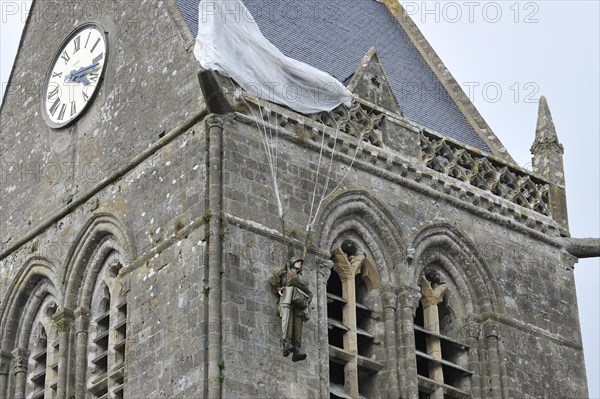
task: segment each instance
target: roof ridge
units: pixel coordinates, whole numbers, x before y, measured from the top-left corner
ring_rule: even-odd
[[[507,150],[461,87],[417,26],[398,0],[378,0],[378,2],[384,3],[389,11],[396,19],[422,57],[435,75],[459,110],[464,116],[475,132],[492,151],[493,155],[512,164],[516,163]]]

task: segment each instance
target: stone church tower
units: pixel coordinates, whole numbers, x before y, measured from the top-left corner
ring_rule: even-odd
[[[351,8],[330,0],[274,1],[244,0],[266,37],[284,53],[333,74],[357,96],[354,105],[315,115],[304,115],[246,94],[232,81],[200,68],[192,52],[198,24],[198,0],[92,1],[58,3],[34,0],[0,115],[0,153],[3,169],[0,207],[0,398],[478,398],[587,397],[587,390],[573,274],[576,257],[598,256],[598,241],[569,238],[562,153],[546,100],[542,98],[533,148],[534,172],[518,167],[408,16],[394,1],[354,0]],[[308,359],[297,363],[281,355],[281,326],[268,276],[305,251],[304,275],[314,295],[303,330],[302,345]]]

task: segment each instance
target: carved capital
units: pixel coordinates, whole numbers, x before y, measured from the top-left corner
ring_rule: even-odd
[[[80,307],[75,310],[74,315],[74,319],[75,333],[83,332],[87,332],[89,327],[90,313],[89,309],[84,308]]]
[[[391,287],[391,288],[382,294],[381,297],[382,304],[384,309],[390,308],[393,309],[397,309],[398,305],[398,297],[397,290],[393,287]]]
[[[485,338],[488,338],[492,337],[499,338],[499,328],[498,324],[494,321],[490,320],[486,320],[482,325]]]
[[[52,318],[54,322],[58,324],[63,323],[68,323],[69,326],[72,323],[75,318],[75,313],[71,310],[61,307],[60,306],[55,312]]]
[[[406,286],[408,287],[403,287],[398,296],[398,303],[401,308],[409,308],[414,310],[418,307],[418,303],[421,298],[421,292],[416,288]]]
[[[332,269],[334,265],[334,262],[327,258],[316,258],[317,271],[327,280],[329,277]]]
[[[212,114],[207,117],[205,122],[208,129],[215,127],[222,129],[223,127],[223,119],[214,114]]]
[[[422,297],[421,302],[425,308],[436,305],[436,306],[443,301],[444,294],[447,289],[447,285],[444,283],[438,284],[431,284],[425,277],[421,277],[419,284],[421,288]]]
[[[333,258],[334,268],[343,282],[349,279],[354,279],[355,274],[353,266],[350,263],[346,254],[343,252],[341,248],[336,246],[331,251]]]
[[[465,336],[469,338],[478,339],[479,339],[481,332],[481,325],[477,320],[470,318],[464,322],[464,323],[462,327]]]
[[[14,374],[23,373],[27,372],[28,361],[29,357],[29,350],[22,348],[16,348],[12,353],[12,357],[11,368]]]

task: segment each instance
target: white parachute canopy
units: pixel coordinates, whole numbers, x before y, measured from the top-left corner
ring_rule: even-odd
[[[199,6],[199,26],[194,53],[203,68],[216,71],[235,80],[245,91],[265,100],[287,106],[301,113],[308,114],[323,111],[330,111],[343,103],[350,107],[353,94],[340,82],[330,75],[312,66],[286,56],[263,36],[256,22],[241,0],[229,0],[213,1],[201,0]]]

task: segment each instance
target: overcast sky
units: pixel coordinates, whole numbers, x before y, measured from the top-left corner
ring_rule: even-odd
[[[599,82],[600,58],[599,1],[467,2],[413,2],[403,1],[405,7],[450,71],[474,102],[480,112],[519,165],[530,168],[531,156],[529,150],[534,138],[539,95],[543,95],[547,98],[559,138],[565,149],[564,161],[570,230],[573,237],[600,237],[600,163]],[[600,399],[600,331],[600,259],[580,260],[575,269],[576,282],[590,397]]]
[[[542,94],[547,97],[560,140],[565,148],[565,169],[571,234],[575,237],[600,237],[600,191],[599,54],[599,1],[486,1],[402,2],[438,54],[516,161],[529,169],[531,160],[529,149],[533,141],[537,114],[537,101]],[[600,293],[600,259],[580,260],[576,266],[575,274],[590,393],[590,397],[600,398]],[[0,80],[3,92],[10,73],[29,1],[0,0],[1,11],[0,32]]]

